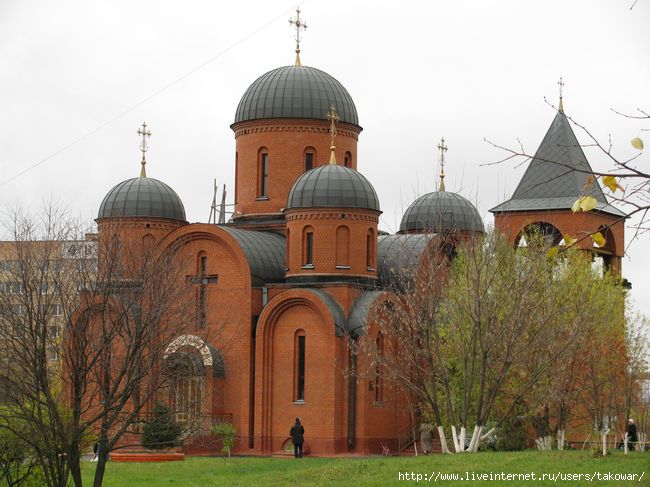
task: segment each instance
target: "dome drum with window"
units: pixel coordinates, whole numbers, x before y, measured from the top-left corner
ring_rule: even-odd
[[[294,183],[303,173],[326,163],[330,147],[330,131],[327,113],[334,105],[338,113],[336,155],[345,167],[356,169],[357,139],[362,129],[359,125],[357,111],[352,98],[339,81],[323,71],[308,66],[286,66],[268,72],[252,83],[241,98],[231,127],[235,133],[237,147],[234,221],[281,220],[288,193]]]
[[[381,212],[375,190],[365,177],[356,171],[341,165],[329,164],[304,173],[292,186],[284,212],[287,223],[287,280],[305,282],[359,279],[375,280],[377,275],[376,266],[377,228],[378,218]]]

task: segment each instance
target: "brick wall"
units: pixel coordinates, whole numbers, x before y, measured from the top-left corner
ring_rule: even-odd
[[[236,139],[236,156],[235,209],[234,220],[242,216],[275,214],[281,218],[280,210],[286,206],[288,194],[294,182],[305,170],[304,149],[313,148],[315,152],[314,168],[329,163],[331,139],[328,122],[323,120],[311,120],[273,119],[243,122],[233,125]],[[360,127],[340,122],[337,126],[336,153],[338,164],[343,164],[346,151],[351,154],[351,167],[356,170],[357,160],[357,141]],[[258,174],[259,154],[262,147],[269,153],[268,166],[267,198],[258,198]]]

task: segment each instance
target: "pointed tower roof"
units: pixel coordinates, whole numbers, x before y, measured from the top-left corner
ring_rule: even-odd
[[[585,191],[585,185],[593,169],[588,162],[564,112],[560,108],[511,198],[488,211],[493,213],[519,211],[570,210],[573,204]],[[594,183],[586,192],[597,200],[596,210],[617,216],[625,216],[622,212],[609,203],[598,182]]]

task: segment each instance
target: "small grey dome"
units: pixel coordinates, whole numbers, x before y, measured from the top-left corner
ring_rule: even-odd
[[[103,199],[98,214],[98,218],[125,217],[147,217],[162,218],[186,221],[185,211],[181,200],[175,191],[163,182],[152,178],[142,177],[137,177],[122,182],[111,189]]]
[[[353,169],[334,164],[328,164],[308,171],[301,175],[292,186],[288,196],[287,209],[313,207],[347,207],[371,209],[379,211],[380,207],[377,195],[373,187],[365,177]]]
[[[334,78],[328,74],[315,68],[304,66],[284,66],[271,71],[263,75],[251,84],[242,97],[237,108],[235,119],[235,123],[251,120],[274,118],[306,118],[327,120],[327,114],[333,104],[336,108],[340,121],[358,125],[358,116],[353,100],[345,88]]]
[[[422,196],[415,200],[404,213],[400,226],[400,233],[418,231],[440,232],[457,230],[462,231],[483,232],[484,228],[482,220],[475,206],[465,198],[455,193],[442,191],[435,191]]]

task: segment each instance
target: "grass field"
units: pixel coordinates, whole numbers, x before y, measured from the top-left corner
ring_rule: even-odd
[[[302,459],[242,457],[224,458],[189,458],[182,462],[158,463],[108,463],[104,485],[112,487],[167,486],[268,486],[277,487],[286,485],[315,486],[343,485],[364,486],[404,485],[428,483],[439,483],[456,486],[485,484],[490,485],[580,486],[593,485],[650,485],[650,453],[633,452],[626,456],[619,452],[604,458],[592,458],[590,451],[547,452],[527,451],[523,452],[484,452],[475,454],[444,456],[345,458],[306,458]],[[556,482],[520,479],[497,481],[478,481],[478,474],[502,473],[529,474],[533,472],[538,478],[543,474],[622,474],[636,474],[636,480],[589,481],[585,479],[569,481],[560,479]],[[444,474],[475,475],[476,481],[439,480],[427,482],[429,475]],[[83,462],[84,485],[91,485],[95,463]],[[420,482],[410,479],[411,474],[422,475]],[[401,471],[403,480],[398,479]]]

